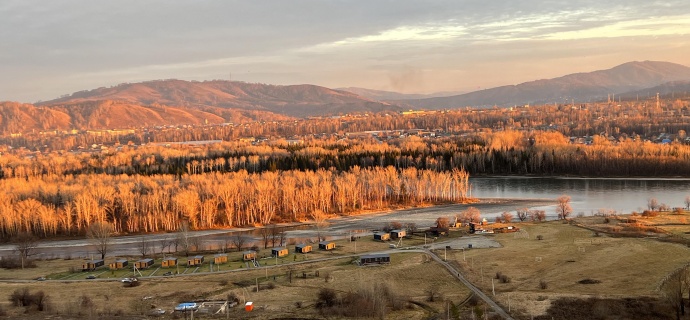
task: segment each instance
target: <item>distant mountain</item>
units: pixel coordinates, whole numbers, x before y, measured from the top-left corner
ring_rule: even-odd
[[[690,80],[685,81],[674,81],[665,83],[658,86],[643,89],[630,92],[622,93],[616,96],[624,100],[645,99],[651,99],[655,98],[657,93],[659,93],[660,97],[665,99],[682,98],[686,98],[690,97]]]
[[[561,102],[574,100],[578,102],[600,100],[610,94],[617,94],[656,86],[667,82],[679,80],[690,80],[690,68],[682,65],[666,62],[644,61],[642,62],[629,62],[607,70],[572,74],[557,78],[545,80],[539,80],[477,91],[456,96],[399,101],[399,103],[427,109],[453,108],[469,106],[481,107],[500,106]]]
[[[160,80],[139,83],[123,84],[113,87],[78,92],[62,98],[41,103],[43,105],[71,104],[92,101],[114,100],[144,106],[155,104],[177,107],[184,107],[192,109],[215,108],[272,112],[281,115],[293,117],[303,117],[367,111],[376,112],[386,110],[400,110],[396,105],[371,100],[352,93],[313,85],[294,85],[284,86],[228,81],[214,81],[194,82],[178,80]]]
[[[350,92],[366,98],[378,101],[406,100],[415,99],[419,99],[450,96],[457,95],[461,94],[463,92],[440,92],[429,94],[407,94],[389,91],[377,90],[355,87],[348,87],[346,88],[338,88],[335,90]]]

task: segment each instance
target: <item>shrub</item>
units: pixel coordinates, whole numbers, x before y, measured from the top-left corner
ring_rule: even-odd
[[[548,283],[544,280],[540,280],[539,285],[539,287],[543,290],[548,289]]]
[[[577,282],[580,284],[595,284],[602,283],[600,282],[602,281],[593,279],[587,278],[585,279],[583,279]]]
[[[317,298],[315,306],[317,308],[325,308],[335,306],[335,305],[337,301],[337,295],[335,291],[331,289],[327,288],[322,288],[319,292]]]
[[[511,281],[511,279],[506,275],[501,275],[500,280],[501,283],[510,283]]]
[[[537,235],[536,238],[538,240],[542,240],[545,238],[541,235]]]

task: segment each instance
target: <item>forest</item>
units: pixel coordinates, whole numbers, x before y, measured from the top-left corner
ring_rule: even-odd
[[[9,239],[19,234],[30,233],[42,237],[85,235],[91,225],[108,223],[118,234],[176,231],[184,222],[194,229],[259,225],[291,221],[323,221],[329,217],[402,206],[469,201],[469,175],[520,175],[690,177],[690,148],[685,139],[686,117],[662,117],[668,110],[654,116],[631,109],[612,109],[602,116],[577,123],[570,131],[604,130],[586,137],[585,144],[565,133],[562,125],[541,126],[551,120],[562,123],[573,117],[594,112],[569,106],[543,106],[518,110],[517,114],[542,114],[545,118],[509,117],[515,110],[466,110],[413,114],[378,114],[237,125],[147,129],[124,135],[95,134],[91,132],[66,135],[26,135],[4,138],[5,148],[0,160],[0,238]],[[197,141],[212,140],[197,144],[145,143],[141,141]],[[681,113],[687,109],[682,102],[669,105]],[[662,143],[649,138],[663,133],[669,140]],[[601,117],[620,119],[602,126]],[[394,134],[381,128],[400,130]]]

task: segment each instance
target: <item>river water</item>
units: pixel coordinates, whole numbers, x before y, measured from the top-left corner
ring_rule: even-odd
[[[570,196],[573,209],[573,216],[580,214],[589,215],[596,213],[600,209],[616,211],[622,213],[640,212],[648,208],[648,202],[650,198],[656,198],[659,204],[667,204],[670,208],[677,207],[685,207],[685,198],[690,195],[690,179],[634,178],[598,178],[532,177],[476,177],[469,180],[472,185],[472,196],[479,198],[507,198],[530,199],[555,199],[562,195]],[[542,207],[549,217],[555,215],[555,206]]]

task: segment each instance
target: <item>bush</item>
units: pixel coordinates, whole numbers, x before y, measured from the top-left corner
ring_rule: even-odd
[[[542,290],[548,289],[548,283],[544,280],[540,280],[539,285]]]
[[[593,279],[587,278],[585,279],[583,279],[577,282],[580,284],[595,284],[602,283],[600,282],[602,281]]]
[[[537,235],[536,238],[538,240],[542,240],[545,238],[541,235]]]
[[[22,268],[21,260],[20,258],[11,256],[12,257],[3,257],[3,258],[0,262],[0,268],[9,269],[18,269]],[[35,262],[32,260],[28,259],[24,261],[24,268],[35,268],[36,266]]]
[[[335,291],[331,289],[327,288],[323,288],[319,291],[315,305],[316,308],[324,308],[331,307],[335,306],[335,305],[337,301],[337,295]]]
[[[44,311],[46,306],[48,302],[48,296],[43,291],[39,291],[33,294],[31,294],[28,288],[21,288],[16,290],[10,295],[9,300],[13,306],[21,307],[25,307],[36,306],[38,311]]]

